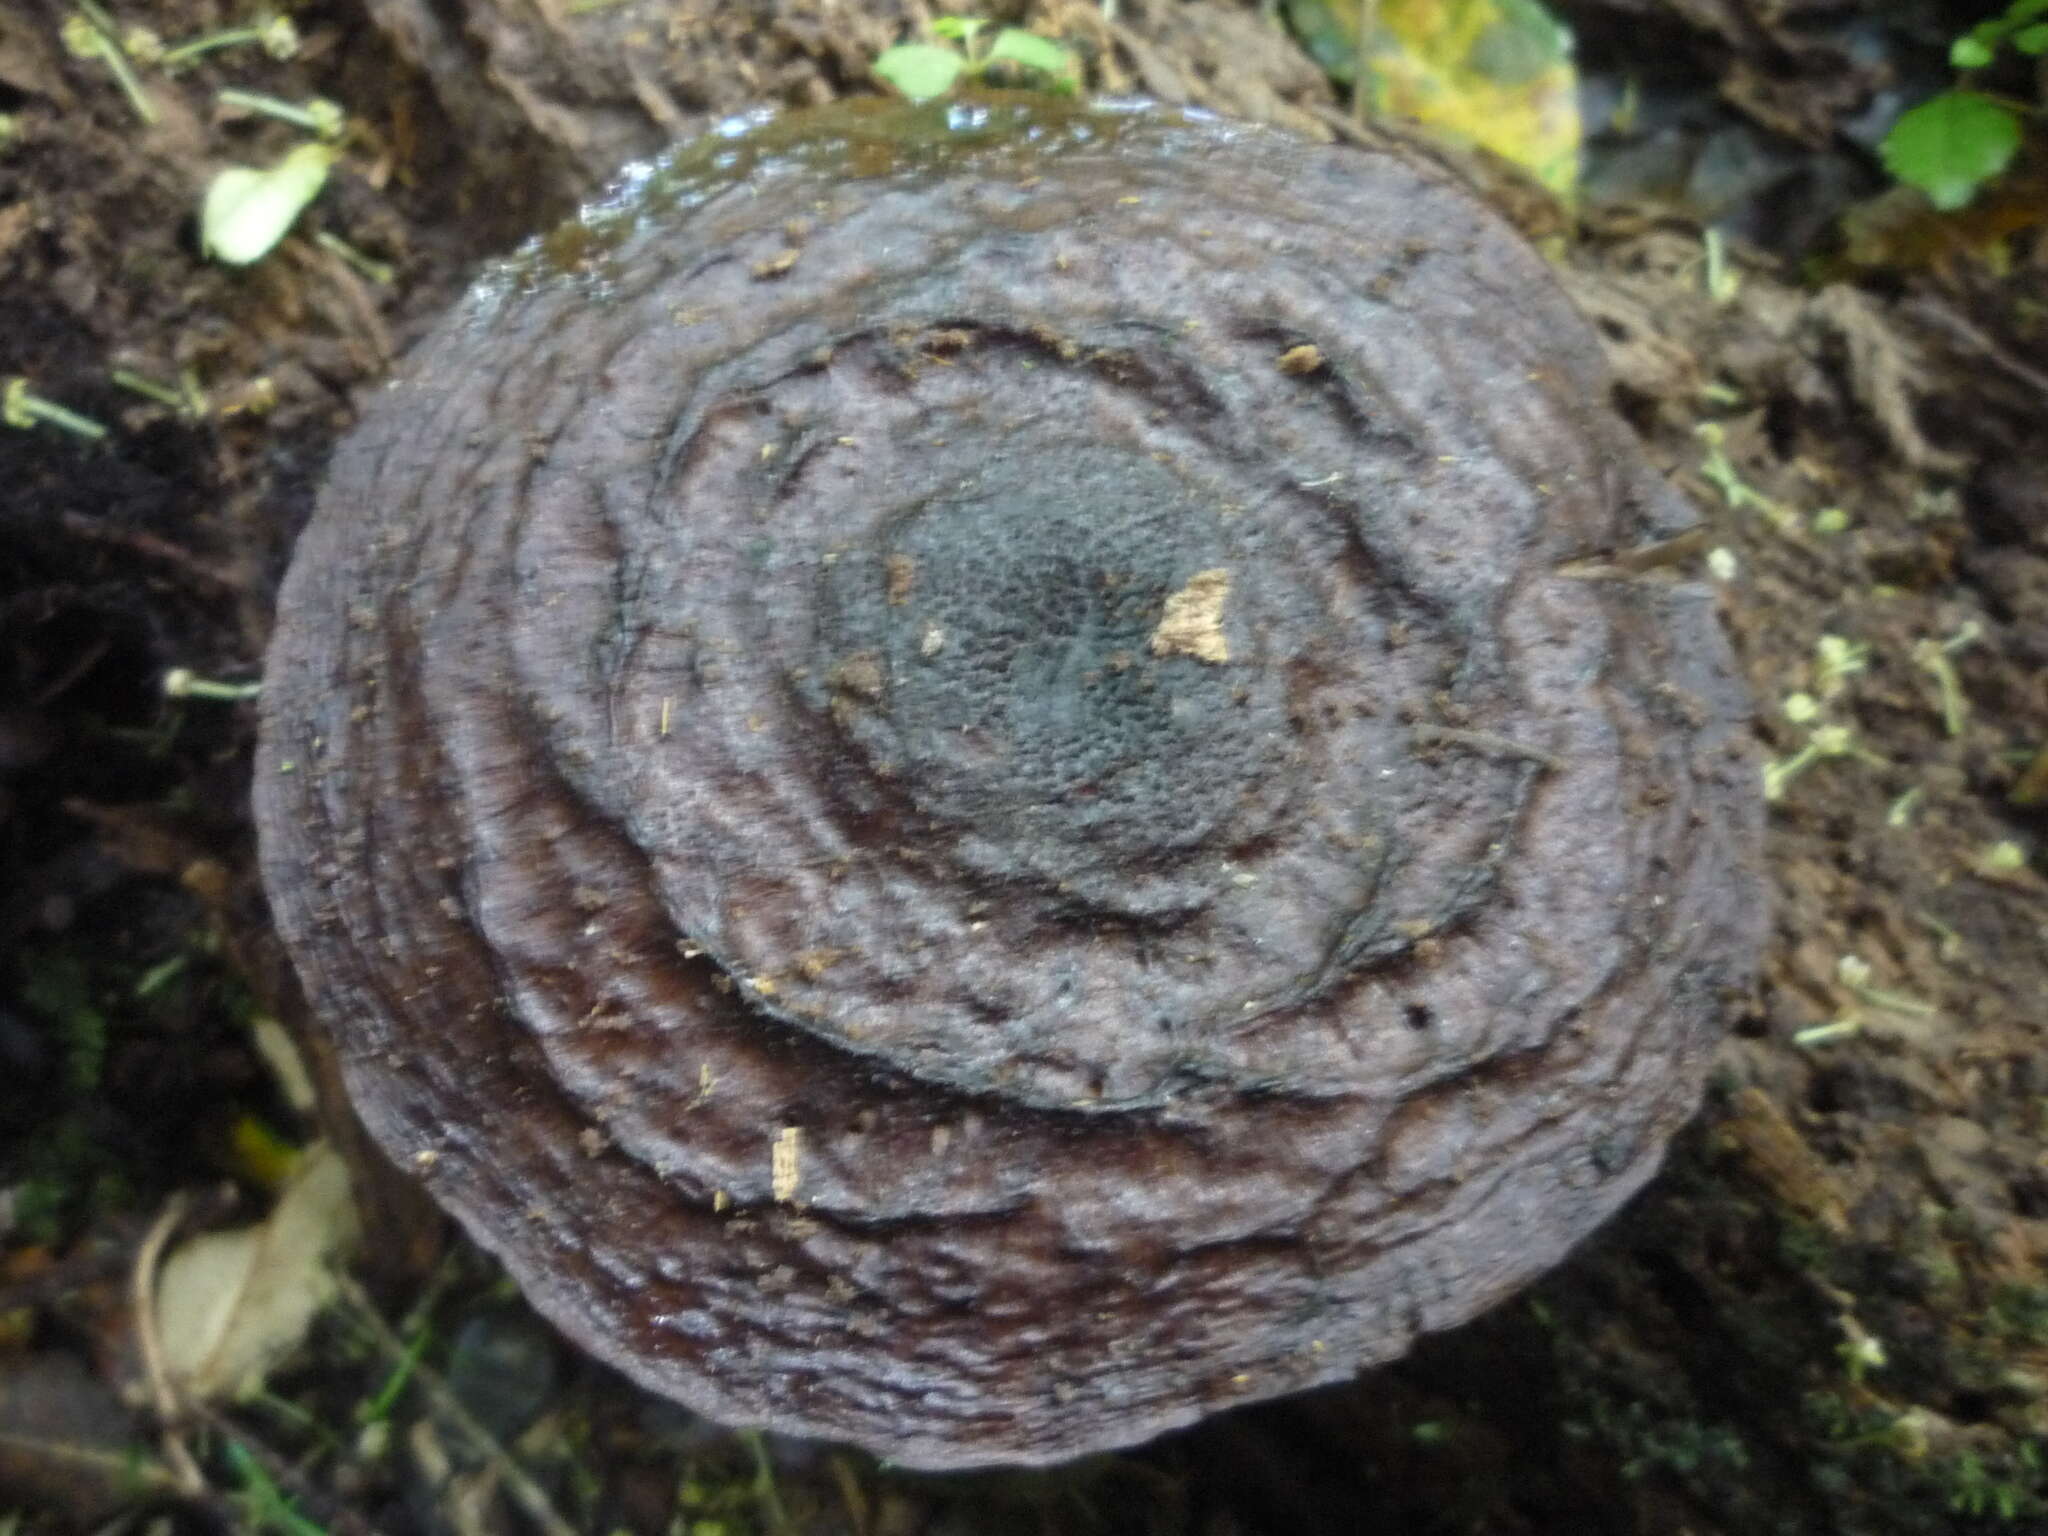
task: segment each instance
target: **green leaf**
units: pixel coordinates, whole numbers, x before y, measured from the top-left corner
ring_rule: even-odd
[[[1497,0],[1498,19],[1485,27],[1473,42],[1465,61],[1476,74],[1509,91],[1531,86],[1550,70],[1569,61],[1573,51],[1573,34],[1533,0]]]
[[[923,101],[942,96],[952,89],[965,65],[964,57],[955,50],[933,44],[912,43],[891,47],[878,56],[873,67],[874,74],[886,85],[912,101]]]
[[[971,41],[988,23],[985,19],[951,15],[946,15],[933,19],[930,28],[933,35],[966,43]]]
[[[1952,210],[1966,206],[1983,184],[2002,172],[2013,158],[2022,136],[2019,121],[2014,111],[1984,96],[1966,91],[1950,91],[1935,97],[1901,116],[1881,143],[1880,154],[1887,169],[1897,180],[1922,190],[1939,209]]]
[[[2048,22],[2026,27],[2015,34],[2012,40],[2016,48],[2022,53],[2029,56],[2040,56],[2048,51]]]
[[[1331,80],[1347,84],[1356,78],[1358,54],[1355,19],[1358,10],[1355,4],[1346,7],[1343,15],[1327,0],[1285,0],[1285,13],[1288,24],[1303,48]]]
[[[203,252],[224,263],[241,266],[253,263],[276,246],[302,211],[319,193],[340,151],[329,145],[309,142],[294,149],[267,171],[234,166],[218,172],[205,192],[200,213],[200,235]]]
[[[1985,67],[1993,61],[1996,43],[1988,42],[1978,34],[1986,29],[1980,28],[1953,40],[1949,58],[1952,67],[1959,70],[1967,70]]]
[[[1057,82],[1068,81],[1074,62],[1073,56],[1060,44],[1019,28],[1007,28],[998,34],[986,60],[986,64],[1007,63],[1021,68],[1041,72]]]

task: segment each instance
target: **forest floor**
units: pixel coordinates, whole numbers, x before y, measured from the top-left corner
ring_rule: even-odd
[[[297,1025],[255,883],[247,793],[254,711],[233,686],[167,698],[169,672],[235,686],[257,675],[278,581],[332,443],[405,346],[488,258],[565,214],[614,166],[728,110],[866,92],[873,57],[929,17],[912,3],[538,6],[322,0],[298,9],[290,58],[246,44],[135,70],[151,123],[101,59],[66,51],[67,6],[19,0],[0,19],[0,373],[84,419],[0,426],[0,1532],[241,1529],[293,1531],[977,1532],[1848,1533],[2048,1530],[2048,480],[2048,174],[2037,149],[1964,216],[1942,218],[1884,184],[1865,148],[1872,101],[1938,76],[1945,37],[1934,19],[1848,35],[1796,7],[1576,7],[1588,89],[1649,77],[1654,135],[1606,99],[1584,203],[1572,216],[1507,176],[1475,171],[1544,248],[1610,348],[1618,406],[1708,524],[1701,559],[1754,688],[1759,744],[1779,775],[1769,828],[1775,931],[1757,1000],[1725,1045],[1705,1107],[1648,1193],[1533,1292],[1354,1385],[1232,1413],[1138,1451],[1032,1476],[915,1477],[845,1451],[722,1432],[641,1394],[563,1345],[480,1255],[436,1222],[295,1328],[248,1302],[286,1239],[267,1212],[308,1181],[296,1149],[321,1134],[274,1019]],[[1233,3],[1056,3],[1027,13],[1084,59],[1090,82],[1344,137],[1349,102],[1274,15]],[[223,87],[342,104],[341,158],[316,205],[269,257],[238,269],[201,258],[194,210],[214,170],[274,161],[303,131],[216,100]],[[164,1372],[166,1309],[150,1287],[165,1255],[208,1227],[265,1234],[203,1348],[265,1357],[257,1393],[180,1389]],[[236,24],[222,0],[157,0],[148,25],[172,44]],[[345,1237],[347,1201],[313,1208],[309,1249]]]

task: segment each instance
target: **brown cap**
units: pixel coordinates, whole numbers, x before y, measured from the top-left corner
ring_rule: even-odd
[[[1741,744],[1747,708],[1703,588],[1613,558],[1692,524],[1610,412],[1598,349],[1540,260],[1469,196],[1399,155],[1324,148],[1190,114],[991,102],[844,107],[729,124],[488,276],[424,344],[341,449],[284,591],[265,693],[257,807],[277,920],[343,1056],[362,1116],[570,1336],[643,1383],[722,1420],[853,1441],[914,1467],[1048,1461],[1139,1439],[1222,1407],[1344,1377],[1490,1305],[1553,1263],[1643,1183],[1695,1096],[1729,999],[1749,986],[1761,930],[1758,780]]]

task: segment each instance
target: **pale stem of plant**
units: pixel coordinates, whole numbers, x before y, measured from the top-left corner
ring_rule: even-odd
[[[1729,263],[1725,231],[1711,226],[1702,235],[1705,291],[1714,304],[1724,306],[1734,299],[1740,288],[1740,276]]]
[[[189,368],[181,372],[178,386],[174,387],[125,368],[114,368],[109,371],[110,382],[133,393],[175,409],[180,415],[193,419],[201,419],[207,414],[207,402],[194,374]]]
[[[1791,1038],[1794,1045],[1803,1048],[1809,1048],[1854,1036],[1862,1030],[1864,1021],[1852,1014],[1843,1016],[1827,1023],[1799,1030]]]
[[[221,702],[243,702],[259,696],[262,687],[259,682],[234,683],[204,678],[185,668],[173,668],[165,674],[162,685],[165,696],[174,699],[197,699]]]
[[[1724,427],[1718,422],[1702,422],[1695,427],[1695,435],[1706,445],[1699,473],[1720,492],[1731,511],[1754,509],[1777,531],[1788,536],[1800,532],[1798,518],[1789,509],[1760,493],[1741,479],[1726,451]]]
[[[260,44],[274,59],[288,59],[295,55],[299,46],[299,37],[289,16],[277,15],[252,24],[194,38],[171,47],[162,54],[160,62],[166,69],[175,69],[213,51],[248,44]]]
[[[1940,694],[1942,715],[1947,734],[1953,738],[1961,735],[1967,723],[1968,701],[1951,658],[1955,654],[1975,643],[1981,636],[1981,626],[1971,620],[1947,641],[1924,639],[1913,645],[1911,656],[1916,665],[1935,679]]]
[[[1867,670],[1870,648],[1868,644],[1855,642],[1835,634],[1823,634],[1816,643],[1815,682],[1823,699],[1831,699],[1837,696],[1849,677]]]
[[[216,93],[216,103],[221,106],[268,116],[301,128],[323,139],[339,138],[345,123],[345,114],[339,105],[323,98],[315,98],[302,105],[260,93],[233,88],[225,88]]]
[[[1884,759],[1858,744],[1851,727],[1840,725],[1822,725],[1813,730],[1806,745],[1790,757],[1766,763],[1764,770],[1764,793],[1767,801],[1779,800],[1792,779],[1814,763],[1826,759],[1848,756],[1874,766],[1884,766]]]
[[[0,421],[10,427],[26,430],[39,423],[55,427],[89,441],[99,441],[107,435],[108,429],[100,423],[30,392],[27,378],[19,376],[8,379],[0,389]]]
[[[1953,928],[1927,912],[1916,912],[1915,917],[1937,938],[1936,956],[1943,964],[1952,964],[1961,957],[1966,947],[1963,937]]]
[[[1934,1005],[1904,993],[1873,985],[1871,966],[1856,955],[1844,955],[1838,960],[1837,979],[1858,1000],[1889,1012],[1914,1017],[1934,1017],[1939,1011]]]
[[[60,30],[65,48],[77,58],[102,60],[114,75],[120,88],[138,117],[148,126],[159,122],[159,113],[141,85],[117,39],[111,18],[89,0],[80,0],[80,8],[65,20]]]
[[[378,261],[368,256],[329,231],[321,230],[313,235],[315,243],[331,252],[364,277],[382,285],[389,285],[395,280],[395,270],[390,264]]]

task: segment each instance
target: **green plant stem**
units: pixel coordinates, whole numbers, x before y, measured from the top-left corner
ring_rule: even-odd
[[[216,94],[216,102],[222,106],[265,115],[301,128],[323,139],[338,138],[346,118],[334,103],[319,98],[302,106],[260,93],[225,87]]]
[[[135,113],[145,125],[156,125],[160,115],[141,84],[115,36],[111,18],[88,0],[81,0],[80,10],[66,20],[61,30],[66,49],[80,58],[98,58],[109,68]]]
[[[391,264],[378,261],[368,256],[329,231],[322,230],[315,233],[313,237],[316,244],[336,255],[358,273],[374,282],[388,286],[395,280],[395,270]]]
[[[164,674],[163,691],[167,697],[175,699],[191,698],[219,702],[243,702],[259,696],[262,687],[258,682],[232,683],[200,677],[186,668],[175,668]]]
[[[0,423],[19,429],[27,429],[38,423],[49,425],[89,441],[98,441],[106,437],[108,430],[103,424],[31,393],[26,378],[18,376],[7,380],[0,392]]]
[[[244,26],[192,39],[166,50],[159,62],[167,69],[174,69],[210,52],[234,46],[265,41],[264,29],[252,26]]]

